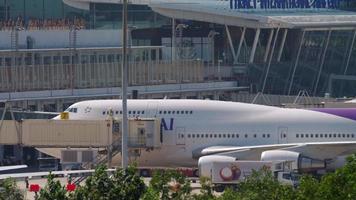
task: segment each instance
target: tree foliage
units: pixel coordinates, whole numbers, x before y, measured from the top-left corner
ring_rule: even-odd
[[[174,199],[190,199],[191,187],[189,180],[183,175],[175,170],[170,170],[164,171],[158,170],[160,171],[156,171],[150,182],[150,186],[149,191],[153,194],[158,194],[159,198],[163,200]]]
[[[46,186],[40,190],[38,200],[66,200],[68,199],[67,194],[67,192],[64,186],[62,186],[60,182],[57,180],[55,180],[55,177],[51,172],[48,176]]]
[[[133,200],[139,199],[144,194],[145,190],[145,185],[143,181],[137,174],[137,169],[133,166],[128,167],[126,170],[120,169],[116,170],[113,175],[109,176],[108,172],[106,167],[102,165],[97,168],[92,176],[88,177],[86,181],[84,186],[80,186],[74,193],[71,197],[74,200],[88,200],[97,199],[114,200],[118,199]]]
[[[138,176],[137,169],[132,165],[127,170],[117,169],[111,176],[107,171],[106,166],[100,166],[96,169],[94,174],[88,178],[83,186],[79,186],[75,192],[68,193],[60,183],[54,179],[54,174],[49,174],[47,184],[40,192],[38,199],[45,200],[113,200],[119,199],[136,200],[140,199],[145,200],[218,200],[309,200],[313,199],[324,200],[352,200],[356,199],[356,154],[347,159],[346,165],[335,172],[324,175],[320,180],[308,175],[302,176],[298,189],[293,187],[280,184],[269,170],[255,171],[235,188],[228,188],[222,193],[217,194],[213,190],[213,186],[210,180],[206,178],[200,178],[201,189],[199,193],[192,195],[192,190],[189,180],[177,171],[173,170],[161,171],[157,171],[150,182],[149,187],[146,187],[142,179]],[[7,199],[21,200],[25,198],[22,193],[16,186],[16,182],[10,178],[0,183],[0,200]]]
[[[0,200],[6,200],[10,199],[13,200],[22,200],[24,199],[24,195],[22,191],[19,189],[17,187],[16,183],[14,179],[9,178],[0,182]]]

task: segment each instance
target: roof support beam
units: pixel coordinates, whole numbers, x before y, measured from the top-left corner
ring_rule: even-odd
[[[271,29],[268,40],[265,53],[264,58],[264,62],[267,62],[268,57],[270,49],[270,48],[272,41],[274,33],[274,29]]]
[[[261,29],[259,28],[257,28],[256,31],[254,40],[250,56],[249,63],[253,63],[254,59],[257,46],[258,42]]]
[[[316,82],[314,87],[313,96],[315,96],[317,91],[318,86],[320,79],[321,73],[324,67],[324,65],[326,54],[329,44],[332,31],[333,30],[329,30],[327,36],[327,38],[325,46],[323,52],[323,54],[321,62],[319,69],[319,70]]]
[[[353,33],[353,37],[351,43],[350,48],[348,52],[348,56],[344,71],[343,75],[346,75],[347,73],[347,71],[349,66],[350,60],[352,53],[355,40],[356,34],[356,30],[354,30]]]
[[[288,91],[288,95],[290,95],[292,87],[293,84],[296,71],[296,69],[299,63],[299,59],[301,51],[301,50],[303,43],[305,35],[305,30],[303,30],[301,39],[297,54],[296,60],[294,66],[293,71],[291,77],[291,79]]]
[[[280,62],[284,47],[288,31],[288,29],[285,29],[283,35],[279,50],[277,60],[277,62]]]
[[[240,54],[243,42],[245,41],[245,37],[246,29],[248,28],[244,27],[243,27],[240,40],[239,43],[239,44],[236,56],[237,59],[235,64],[239,63],[238,62],[238,61]]]
[[[227,38],[229,43],[230,49],[231,50],[234,62],[235,63],[237,63],[238,58],[236,56],[235,52],[235,48],[234,48],[230,32],[229,28],[226,24],[225,26],[226,31],[227,35]]]
[[[276,32],[274,40],[273,45],[269,59],[267,68],[266,73],[263,84],[261,93],[263,94],[264,92],[267,80],[270,69],[271,64],[273,57],[274,52],[276,44],[276,40],[277,41],[280,28],[278,28]]]

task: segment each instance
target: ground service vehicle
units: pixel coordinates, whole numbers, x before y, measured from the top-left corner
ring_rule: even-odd
[[[287,169],[289,168],[289,162],[279,161],[260,161],[238,160],[233,160],[229,161],[216,159],[218,160],[210,160],[212,161],[204,160],[199,162],[199,173],[200,177],[206,177],[210,178],[215,190],[219,192],[223,190],[226,186],[237,187],[240,182],[245,180],[247,177],[251,175],[254,170],[260,170],[264,168],[271,171],[275,177],[280,183],[288,185],[296,186],[298,182],[296,173],[295,173]]]

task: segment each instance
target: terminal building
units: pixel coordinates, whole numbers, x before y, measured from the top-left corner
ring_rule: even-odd
[[[284,1],[266,0],[262,1],[238,0],[197,0],[193,2],[186,0],[131,0],[129,7],[129,92],[141,98],[204,98],[226,100],[242,100],[241,93],[249,95],[259,93],[286,96],[296,95],[301,91],[306,91],[309,95],[322,97],[326,95],[334,97],[355,96],[356,76],[356,20],[355,3],[347,0],[335,0],[331,1],[319,0],[302,2],[293,0]],[[0,0],[0,101],[20,109],[35,111],[60,112],[76,101],[103,98],[120,98],[121,83],[122,5],[111,0]]]

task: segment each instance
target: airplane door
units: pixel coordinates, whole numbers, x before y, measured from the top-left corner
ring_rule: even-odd
[[[288,135],[288,128],[286,127],[279,127],[278,130],[278,141],[280,144],[287,143]]]
[[[181,127],[177,127],[176,130],[176,144],[179,145],[185,145],[185,138],[186,140],[185,133],[185,128]]]

